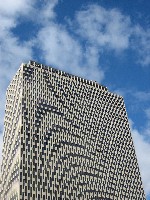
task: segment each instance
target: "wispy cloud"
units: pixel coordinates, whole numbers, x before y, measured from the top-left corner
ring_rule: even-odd
[[[19,23],[18,18],[22,16],[26,16],[31,9],[32,9],[32,5],[29,0],[22,0],[24,1],[15,0],[9,1],[11,0],[6,0],[5,2],[1,2],[0,5],[0,30],[1,28],[0,35],[0,70],[1,68],[0,75],[0,81],[4,81],[8,79],[12,78],[12,74],[16,71],[13,69],[16,69],[18,64],[20,64],[20,60],[24,61],[26,59],[30,58],[32,54],[31,43],[27,42],[20,42],[18,38],[13,34],[11,30]]]
[[[150,92],[140,91],[136,91],[138,92],[132,93],[135,97],[137,99],[140,101],[150,101]]]
[[[147,125],[145,129],[145,134],[148,139],[147,139],[150,143],[150,108],[146,108],[148,109],[145,109],[145,112],[148,120],[147,121]]]
[[[108,50],[114,50],[118,52],[128,49],[135,51],[137,54],[137,62],[144,66],[150,66],[150,29],[144,29],[138,24],[133,24],[129,16],[123,14],[117,9],[106,9],[98,5],[93,5],[93,4],[88,6],[83,10],[77,12],[75,24],[77,24],[77,29],[76,31],[84,40],[97,46],[103,50],[102,47]]]
[[[130,27],[131,25],[130,18],[121,14],[117,9],[106,10],[100,6],[96,5],[89,5],[85,10],[81,10],[77,12],[73,21],[69,20],[69,29],[61,24],[56,23],[56,21],[51,18],[48,21],[44,20],[42,28],[38,32],[36,40],[37,44],[41,51],[41,54],[46,63],[50,63],[55,66],[58,66],[62,69],[83,77],[90,79],[94,79],[101,82],[104,77],[104,69],[99,62],[101,54],[106,48],[110,50],[120,51],[128,48],[131,29]],[[70,27],[72,30],[70,33]]]
[[[131,22],[129,17],[122,14],[119,10],[115,9],[110,9],[108,10],[98,5],[90,5],[84,10],[77,12],[76,16],[76,20],[78,24],[77,31],[77,32],[81,37],[94,45],[95,45],[102,48],[102,47],[115,50],[118,51],[128,48],[129,44],[129,40],[131,33]]]
[[[58,4],[58,0],[53,0],[49,1],[46,1],[42,2],[40,10],[40,15],[38,15],[38,21],[39,23],[39,19],[42,24],[46,23],[45,24],[52,20],[52,19],[54,20],[56,16],[56,14],[54,10],[57,4]],[[39,6],[38,8],[38,13],[39,11]]]
[[[150,108],[149,108],[145,110],[147,116],[150,121]]]
[[[18,25],[19,21],[18,18],[29,15],[27,14],[32,10],[32,5],[31,1],[27,0],[21,0],[23,1],[15,0],[7,0],[4,2],[0,1],[0,54],[0,101],[1,99],[0,106],[0,146],[2,149],[2,130],[4,117],[5,99],[5,95],[6,89],[10,81],[17,70],[22,61],[29,60],[32,56],[31,42],[25,42],[24,43],[20,42],[17,36],[13,35],[11,30]],[[0,152],[0,162],[1,160],[1,150]]]
[[[74,36],[70,35],[68,31],[63,27],[62,26],[51,23],[48,24],[48,25],[40,30],[37,39],[37,41],[42,52],[42,54],[47,63],[51,63],[52,65],[57,66],[63,70],[65,70],[71,73],[73,73],[79,76],[88,78],[89,79],[93,79],[99,81],[101,81],[104,75],[103,71],[100,68],[99,63],[98,65],[99,57],[98,50],[92,46],[88,46],[84,49],[77,38],[74,38]]]
[[[129,89],[122,88],[118,88],[114,90],[114,92],[121,95],[125,97],[129,96],[132,97],[132,100],[135,100],[140,103],[143,102],[145,103],[150,102],[150,91],[139,90],[131,88]]]
[[[133,30],[133,39],[132,41],[133,49],[138,52],[138,54],[139,58],[137,59],[139,63],[143,66],[148,66],[149,68],[150,64],[150,29],[146,29],[146,30],[141,27],[142,26],[136,25]]]
[[[16,17],[18,15],[24,15],[29,14],[26,12],[30,11],[30,10],[32,7],[34,0],[33,1],[27,0],[21,0],[23,1],[17,0],[5,0],[5,2],[0,1],[0,11],[1,15],[13,17]]]

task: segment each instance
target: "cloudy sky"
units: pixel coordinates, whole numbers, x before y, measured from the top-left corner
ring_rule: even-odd
[[[143,182],[144,188],[147,195],[147,199],[150,199],[150,13],[150,0],[90,0],[22,0],[6,0],[0,2],[0,153],[2,148],[3,121],[4,117],[5,94],[7,86],[22,62],[26,62],[33,60],[68,72],[91,80],[95,80],[101,84],[107,86],[110,91],[120,94],[124,97],[129,120]]]

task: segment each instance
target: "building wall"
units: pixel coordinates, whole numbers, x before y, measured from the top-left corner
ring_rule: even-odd
[[[6,97],[5,115],[4,124],[3,145],[2,157],[1,176],[2,181],[0,187],[0,199],[3,200],[19,200],[19,179],[20,157],[20,144],[21,122],[21,117],[22,87],[22,73],[20,68],[11,82],[7,90]]]
[[[50,68],[47,68],[34,62],[28,64],[23,66],[23,82],[22,105],[21,153],[20,180],[20,200],[31,199],[44,199],[48,200],[53,199],[146,199],[143,190],[138,166],[127,117],[125,108],[123,98],[114,94],[109,92],[106,88],[101,86],[94,82],[85,80]]]

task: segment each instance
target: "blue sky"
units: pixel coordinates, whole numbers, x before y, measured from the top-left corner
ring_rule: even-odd
[[[32,59],[68,72],[91,80],[95,80],[104,85],[111,91],[122,95],[124,98],[129,119],[132,133],[145,191],[147,195],[147,199],[150,199],[150,16],[149,12],[150,8],[150,2],[147,0],[95,0],[91,1],[85,0],[48,0],[39,1],[35,0],[5,0],[4,2],[0,1],[0,153],[2,148],[2,138],[5,98],[5,94],[7,86],[22,62],[27,62]]]

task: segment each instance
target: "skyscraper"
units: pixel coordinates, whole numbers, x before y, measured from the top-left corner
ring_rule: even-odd
[[[103,199],[131,199],[145,199],[138,165],[133,144],[123,98],[108,91],[106,87],[100,85],[93,81],[89,81],[43,65],[30,60],[29,64],[22,64],[8,88],[7,93],[6,107],[4,127],[3,152],[2,169],[2,179],[0,195],[0,200],[21,200],[38,199],[42,200],[73,199],[92,199],[96,200]]]

